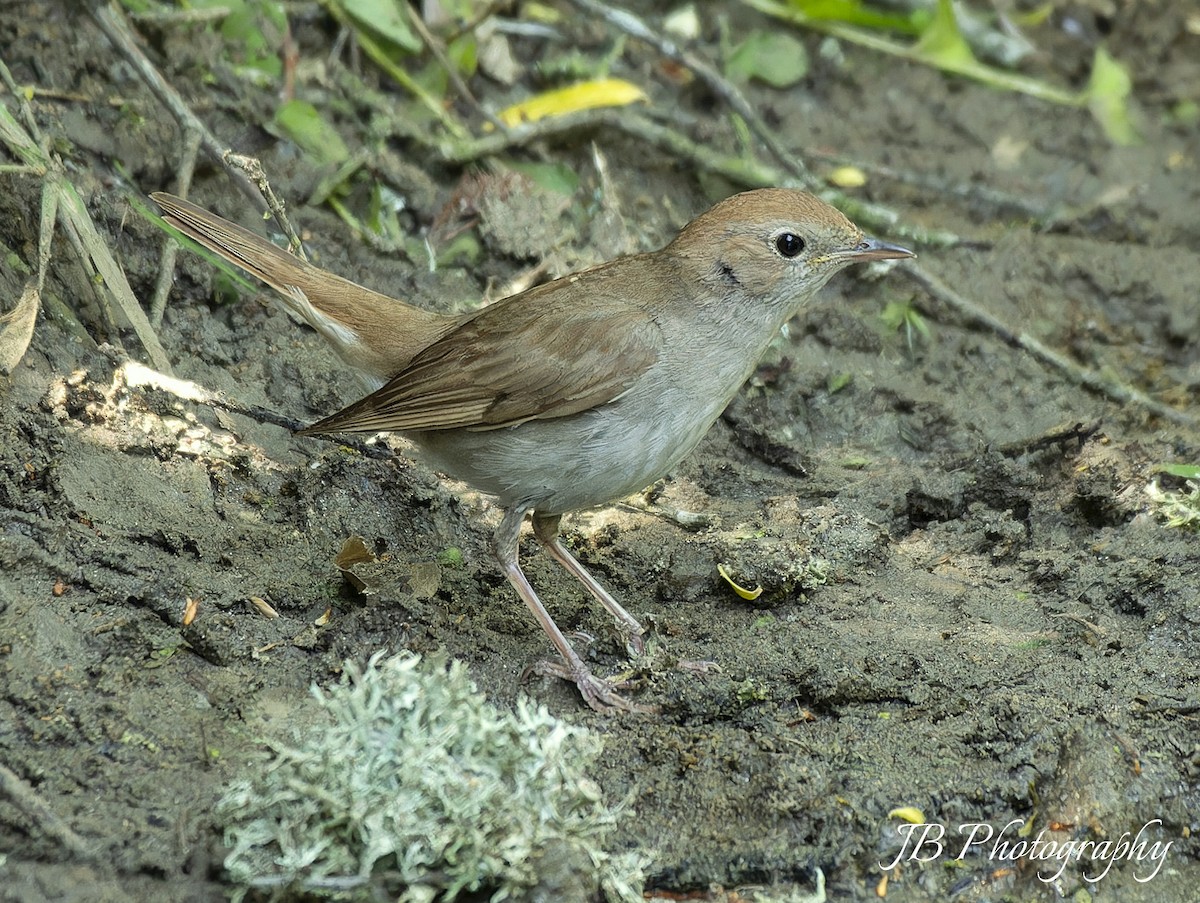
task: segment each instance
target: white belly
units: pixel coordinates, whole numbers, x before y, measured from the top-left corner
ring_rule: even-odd
[[[648,404],[635,405],[638,410],[650,412],[636,418],[630,415],[633,399],[625,398],[593,410],[566,418],[529,421],[515,427],[486,431],[447,430],[409,434],[432,467],[497,497],[503,506],[526,505],[548,515],[600,506],[629,495],[661,478],[698,444],[729,400],[685,398],[670,389]]]

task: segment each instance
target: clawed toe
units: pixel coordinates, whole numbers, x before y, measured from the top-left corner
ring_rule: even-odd
[[[632,658],[637,658],[642,656],[645,651],[644,630],[639,627],[636,631],[632,629],[621,629],[623,625],[618,624],[618,628],[624,641],[625,648],[628,655]]]
[[[599,678],[583,665],[573,666],[561,661],[541,661],[526,671],[543,676],[551,676],[566,680],[575,684],[583,698],[592,709],[602,713],[623,712],[653,714],[661,710],[656,706],[638,704],[628,699],[618,691],[630,687],[629,680]]]

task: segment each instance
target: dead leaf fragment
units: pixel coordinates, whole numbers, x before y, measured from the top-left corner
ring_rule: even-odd
[[[279,614],[265,599],[256,596],[252,596],[248,598],[250,603],[261,615],[268,619],[275,619],[279,618]]]
[[[187,597],[185,604],[185,609],[182,621],[182,626],[185,627],[191,625],[197,616],[199,611],[200,600]]]
[[[368,588],[366,582],[354,573],[353,568],[357,565],[376,562],[377,558],[372,550],[368,547],[364,538],[358,535],[352,535],[345,540],[341,549],[334,559],[334,564],[342,573],[344,579],[360,592],[365,592]]]
[[[409,578],[409,588],[413,596],[418,599],[425,599],[432,598],[437,592],[440,585],[440,578],[441,568],[436,562],[419,562],[411,566],[411,574]]]
[[[38,311],[41,303],[40,294],[35,280],[30,280],[26,284],[21,296],[13,310],[0,317],[0,372],[9,375],[21,360],[31,341]]]

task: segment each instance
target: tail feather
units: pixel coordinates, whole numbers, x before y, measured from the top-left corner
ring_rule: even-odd
[[[151,198],[162,208],[166,222],[204,247],[261,280],[276,291],[285,307],[318,331],[347,363],[364,373],[376,385],[403,369],[415,355],[453,327],[458,319],[423,310],[330,273],[283,250],[261,236],[185,200],[166,193],[152,193]]]
[[[223,219],[188,201],[163,193],[152,193],[151,198],[163,209],[166,222],[196,242],[264,282],[285,297],[291,295],[291,286],[302,286],[313,281],[313,265],[280,248],[256,233]]]

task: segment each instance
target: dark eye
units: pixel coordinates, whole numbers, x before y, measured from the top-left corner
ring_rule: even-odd
[[[805,243],[803,239],[797,235],[789,232],[781,234],[775,238],[775,246],[778,252],[785,258],[793,258],[800,254],[804,249]]]

